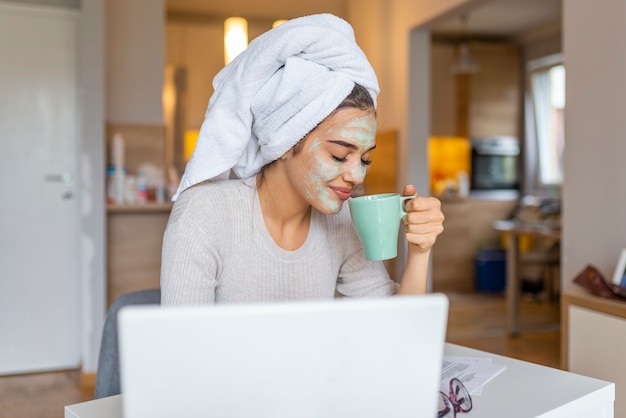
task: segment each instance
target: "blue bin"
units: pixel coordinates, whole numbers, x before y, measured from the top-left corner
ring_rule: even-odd
[[[491,293],[504,292],[506,285],[506,251],[501,248],[484,248],[477,253],[474,260],[475,268],[475,290],[479,292],[487,292]]]

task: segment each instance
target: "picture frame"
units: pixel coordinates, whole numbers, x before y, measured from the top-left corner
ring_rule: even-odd
[[[626,248],[622,250],[615,269],[612,281],[613,283],[621,286],[622,287],[626,288]]]

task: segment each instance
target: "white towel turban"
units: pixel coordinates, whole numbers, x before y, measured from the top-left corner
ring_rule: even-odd
[[[198,141],[173,200],[188,187],[206,180],[228,178],[246,178],[256,175],[263,166],[279,158],[335,110],[350,93],[357,83],[366,88],[375,103],[379,90],[376,76],[364,53],[356,43],[352,27],[346,21],[329,14],[319,14],[291,20],[265,33],[253,40],[245,51],[218,73],[213,82],[214,90],[200,130]]]

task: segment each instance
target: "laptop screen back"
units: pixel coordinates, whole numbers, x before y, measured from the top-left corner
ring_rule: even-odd
[[[449,302],[444,295],[432,294],[423,296],[408,296],[373,299],[339,299],[321,302],[297,302],[178,307],[137,306],[121,309],[119,318],[121,375],[124,418],[165,417],[360,417],[431,417],[436,415],[440,371],[442,360]]]

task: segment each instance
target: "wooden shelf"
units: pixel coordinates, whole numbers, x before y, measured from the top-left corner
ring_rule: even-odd
[[[162,203],[158,203],[150,202],[152,203],[140,204],[111,204],[107,205],[107,213],[135,213],[158,212],[170,212],[173,205],[171,202]]]
[[[626,301],[615,299],[610,299],[596,296],[585,291],[577,289],[571,289],[564,292],[561,297],[561,301],[563,306],[574,305],[622,318],[626,318]]]

